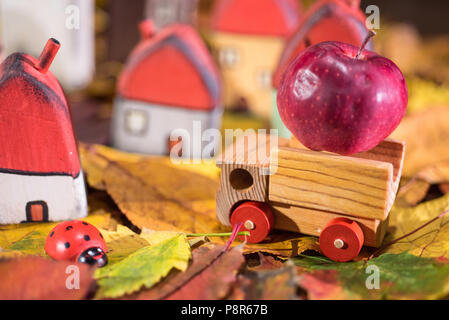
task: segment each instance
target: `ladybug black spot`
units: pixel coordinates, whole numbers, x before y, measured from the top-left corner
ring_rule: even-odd
[[[91,238],[87,235],[84,235],[84,239],[85,241],[89,241],[90,239]]]
[[[67,226],[66,229],[66,231],[68,231],[74,228],[72,227],[74,226]]]
[[[68,242],[67,242],[64,244],[65,248],[69,248],[70,247],[70,243]]]
[[[51,238],[54,234],[54,231],[52,231],[50,235]]]
[[[83,221],[82,224],[87,225],[89,224]]]
[[[102,239],[103,237],[101,233],[100,232],[99,234]]]

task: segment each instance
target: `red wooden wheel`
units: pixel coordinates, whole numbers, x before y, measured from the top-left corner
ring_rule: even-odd
[[[322,253],[326,256],[334,261],[341,262],[347,262],[357,257],[364,243],[364,235],[362,230],[358,223],[349,219],[343,218],[337,218],[330,221],[323,230],[320,235],[319,242]]]
[[[232,226],[236,225],[238,223],[242,223],[243,225],[240,231],[249,231],[251,235],[246,237],[247,243],[258,243],[264,240],[268,236],[274,225],[274,216],[269,206],[262,202],[247,201],[238,206],[232,213],[230,221]],[[245,239],[245,236],[240,236],[241,241]]]

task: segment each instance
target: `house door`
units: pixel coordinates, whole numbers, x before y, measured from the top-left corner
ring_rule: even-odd
[[[48,222],[48,206],[46,202],[44,201],[31,201],[33,202],[28,202],[26,206],[26,214],[27,222]]]
[[[182,138],[178,136],[178,140],[176,140],[172,141],[169,136],[168,139],[168,147],[167,147],[169,157],[171,154],[173,148],[176,153],[177,150],[177,155],[178,157],[182,157]]]

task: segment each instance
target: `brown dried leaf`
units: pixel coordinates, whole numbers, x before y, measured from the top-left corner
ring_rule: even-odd
[[[43,300],[76,300],[86,298],[90,288],[94,281],[92,276],[94,269],[85,264],[75,264],[72,262],[67,262],[55,261],[39,257],[26,257],[16,259],[4,260],[0,262],[0,300],[32,300],[36,299]],[[69,265],[79,269],[79,288],[68,289],[66,284],[72,285],[76,284],[74,269],[68,269]]]
[[[283,268],[256,272],[248,272],[243,275],[239,276],[237,285],[230,299],[261,300],[286,300],[297,299],[296,268],[289,260]]]
[[[186,272],[173,274],[151,289],[143,291],[134,298],[147,300],[149,299],[186,300],[202,300],[221,299],[226,297],[229,293],[233,284],[236,280],[236,276],[238,271],[244,262],[241,247],[234,248],[229,251],[225,251],[225,247],[221,246],[215,246],[211,247],[203,246],[192,251],[193,258],[193,262]]]
[[[167,158],[137,156],[114,150],[103,146],[93,145],[87,146],[82,144],[81,153],[89,183],[92,187],[105,188],[108,193],[120,209],[134,225],[141,229],[145,227],[153,230],[176,231],[191,233],[207,233],[224,231],[228,229],[220,225],[215,216],[215,191],[218,186],[218,170],[213,164],[205,165],[175,165]]]
[[[256,252],[258,253],[254,253],[246,255],[247,265],[247,269],[251,271],[262,271],[279,269],[284,267],[284,262],[278,259],[277,259],[273,256],[268,254],[264,254],[260,252]]]

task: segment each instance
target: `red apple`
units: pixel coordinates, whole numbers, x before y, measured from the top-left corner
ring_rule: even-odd
[[[285,71],[278,91],[277,102],[280,115],[285,125],[300,142],[312,150],[333,152],[344,155],[349,155],[371,149],[387,138],[399,124],[405,113],[408,100],[408,92],[403,75],[397,66],[390,60],[370,51],[363,50],[366,40],[360,49],[351,45],[339,42],[323,42],[310,47],[300,53]]]

